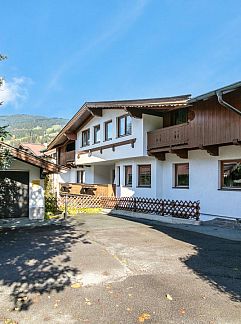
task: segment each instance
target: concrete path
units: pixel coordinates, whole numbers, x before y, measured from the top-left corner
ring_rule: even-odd
[[[224,226],[219,226],[211,225],[207,222],[203,222],[202,221],[200,225],[184,224],[173,224],[159,221],[144,219],[146,218],[141,218],[137,219],[122,215],[117,215],[113,214],[114,218],[115,216],[117,217],[145,224],[166,226],[172,228],[182,229],[182,230],[194,232],[212,236],[226,239],[228,240],[241,241],[241,228],[232,228],[230,225],[228,228]]]
[[[241,243],[196,233],[154,223],[145,224],[100,214],[94,215],[83,215],[69,220],[61,226],[52,225],[38,228],[4,229],[0,233],[0,322],[9,319],[23,323],[128,323],[240,323],[241,313]]]

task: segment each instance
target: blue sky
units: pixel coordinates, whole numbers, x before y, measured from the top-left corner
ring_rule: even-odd
[[[0,53],[8,55],[8,60],[0,63],[0,74],[6,81],[0,95],[6,102],[0,109],[0,114],[29,113],[70,118],[85,101],[111,100],[168,96],[189,93],[196,95],[241,80],[241,44],[240,40],[241,22],[241,1],[169,0],[44,0],[39,1],[29,0],[9,0],[1,3]]]

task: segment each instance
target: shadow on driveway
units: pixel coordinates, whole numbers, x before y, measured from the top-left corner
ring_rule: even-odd
[[[71,282],[71,277],[78,273],[78,269],[69,265],[70,258],[68,253],[73,245],[80,241],[84,244],[87,242],[85,238],[86,233],[81,233],[70,226],[59,226],[54,225],[50,226],[40,227],[30,229],[0,230],[0,286],[10,287],[14,309],[23,310],[27,310],[33,303],[36,296],[43,294],[50,294],[52,291],[59,292],[65,289]]]
[[[156,222],[142,219],[134,219],[118,216],[114,216],[117,217],[127,219],[130,221],[137,222],[148,225],[152,228],[168,235],[176,240],[182,241],[191,244],[194,248],[197,254],[188,255],[184,258],[180,258],[180,261],[185,264],[187,268],[193,271],[197,275],[206,281],[221,292],[227,293],[232,301],[241,302],[241,242],[232,241],[202,234],[166,226]]]

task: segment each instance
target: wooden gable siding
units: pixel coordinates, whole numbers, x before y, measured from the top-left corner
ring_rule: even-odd
[[[67,142],[63,145],[59,147],[58,148],[58,164],[62,165],[66,165],[67,163],[74,162],[75,160],[75,150],[71,151],[66,151],[67,144],[74,141],[71,141]]]
[[[213,145],[222,145],[229,144],[236,140],[241,141],[241,116],[234,112],[220,105],[216,97],[214,97],[206,101],[202,101],[198,102],[192,107],[189,108],[194,112],[195,116],[193,120],[189,121],[189,147],[195,147]],[[241,92],[233,94],[227,94],[224,98],[227,102],[231,104],[235,107],[241,110]]]
[[[170,113],[167,113],[166,118],[164,115],[164,128],[163,128],[148,132],[148,149],[149,155],[154,155],[158,156],[158,153],[167,152],[186,149],[186,150],[202,148],[213,146],[217,147],[224,145],[236,144],[241,143],[241,116],[225,107],[220,104],[216,96],[214,96],[206,100],[195,102],[188,107],[188,123],[172,126],[170,125],[171,117]],[[241,111],[241,92],[240,89],[225,95],[224,94],[223,99],[230,104]]]

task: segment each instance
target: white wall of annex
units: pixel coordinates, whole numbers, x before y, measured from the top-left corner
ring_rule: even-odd
[[[32,219],[44,219],[45,210],[44,193],[44,180],[40,178],[40,168],[34,166],[24,162],[17,160],[13,160],[13,161],[9,169],[9,170],[18,171],[22,171],[29,172],[29,218]],[[34,184],[31,182],[34,180],[40,180],[40,185]]]
[[[220,156],[214,157],[210,156],[206,151],[202,150],[190,151],[188,160],[182,159],[173,154],[166,154],[166,161],[163,162],[157,161],[157,182],[162,184],[157,186],[157,197],[159,198],[189,200],[200,200],[201,213],[221,216],[226,217],[230,217],[241,218],[241,191],[231,190],[220,190],[220,160],[241,159],[241,148],[238,146],[226,146],[219,149]],[[189,162],[189,171],[190,177],[189,182],[189,189],[183,189],[173,188],[173,179],[174,175],[173,168],[173,163],[183,163],[185,162]],[[201,219],[207,219],[208,215],[202,215]]]

